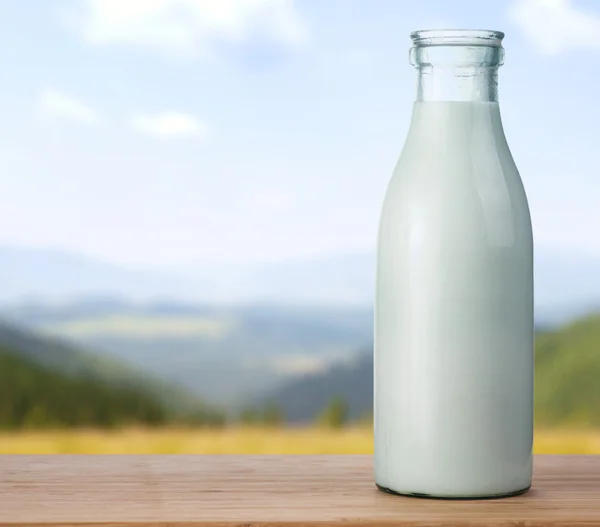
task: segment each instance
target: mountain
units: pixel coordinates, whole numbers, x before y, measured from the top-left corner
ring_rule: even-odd
[[[62,251],[0,247],[0,316],[49,337],[72,343],[73,347],[95,350],[93,367],[87,358],[81,368],[101,371],[116,362],[148,377],[157,377],[209,402],[231,406],[238,406],[271,392],[299,374],[319,374],[340,360],[356,356],[357,350],[371,343],[373,310],[374,256],[371,252],[275,263],[219,266],[199,265],[192,269],[175,269],[168,271],[128,269]],[[591,256],[551,252],[539,247],[536,251],[536,316],[538,325],[551,328],[597,306],[600,296],[600,260]],[[71,368],[77,366],[79,359],[55,361]]]
[[[43,366],[21,355],[18,351],[2,346],[0,350],[0,428],[26,428],[77,426],[109,427],[134,424],[157,425],[165,423],[168,418],[168,413],[161,402],[148,393],[132,387],[111,386],[98,379],[72,376]]]
[[[185,301],[217,303],[230,302],[338,303],[342,302],[369,303],[372,296],[373,258],[370,253],[345,255],[309,260],[295,260],[276,263],[228,265],[202,263],[189,268],[158,269],[130,268],[113,264],[64,250],[13,246],[0,246],[0,302],[7,303],[23,302],[29,299],[33,302],[61,302],[75,298],[96,296],[101,301],[116,298],[145,301],[161,298],[175,299],[179,302]]]
[[[158,377],[153,377],[114,357],[87,351],[87,347],[75,345],[62,339],[46,335],[42,335],[14,324],[0,321],[0,346],[11,351],[22,359],[47,370],[70,377],[100,383],[109,388],[120,389],[131,389],[149,394],[159,399],[170,412],[181,413],[196,411],[200,404],[198,400],[185,390],[168,383]]]
[[[344,361],[339,364],[334,365],[322,372],[300,376],[274,391],[256,403],[260,407],[270,403],[278,405],[287,421],[293,423],[302,423],[313,422],[330,401],[338,397],[342,398],[348,407],[348,417],[353,420],[359,419],[372,412],[373,402],[373,360],[372,353],[363,352],[352,361]]]
[[[579,319],[556,332],[548,332],[538,336],[536,343],[536,416],[539,423],[546,425],[558,424],[568,426],[575,426],[587,425],[600,426],[600,314]]]
[[[185,298],[201,292],[204,284],[195,284],[188,278],[180,277],[175,273],[141,269],[129,269],[100,261],[68,251],[9,246],[0,246],[0,302],[21,302],[28,298],[38,301],[60,301],[74,297],[98,295],[102,298],[113,295],[122,296],[131,299],[144,299],[163,295]]]
[[[328,368],[343,360],[351,360],[360,348],[368,346],[372,339],[373,310],[368,308],[324,306],[285,306],[274,304],[254,304],[234,306],[197,305],[163,301],[137,304],[115,299],[96,300],[92,298],[58,305],[27,304],[4,310],[3,316],[46,336],[65,340],[80,348],[95,350],[105,361],[118,361],[147,376],[161,379],[180,388],[209,403],[232,408],[243,406],[249,400],[256,400],[293,380],[299,375],[328,375]],[[539,325],[538,329],[554,327]]]
[[[581,319],[557,330],[540,332],[536,337],[535,358],[536,363],[535,396],[536,422],[542,426],[600,426],[600,314]],[[289,422],[312,422],[334,397],[342,397],[348,405],[351,418],[358,419],[372,412],[373,398],[373,365],[372,352],[363,352],[361,356],[351,363],[335,365],[323,372],[300,376],[257,401],[257,407],[269,402],[277,404]]]
[[[199,396],[204,400],[222,405],[236,406],[286,381],[290,376],[300,372],[317,371],[342,358],[354,355],[355,349],[371,340],[372,314],[370,309],[256,305],[231,307],[214,307],[167,303],[132,304],[112,302],[79,301],[55,307],[39,305],[16,306],[4,312],[5,317],[47,336],[66,339],[78,346],[96,350],[105,358],[127,363],[149,375],[158,376]]]
[[[65,373],[71,375],[89,376],[104,380],[114,379],[119,381],[128,378],[128,374],[116,361],[112,361],[100,356],[86,353],[58,339],[40,337],[31,332],[14,325],[0,322],[0,344],[17,352],[23,357],[44,367],[59,369]]]
[[[263,304],[330,306],[371,306],[373,299],[375,268],[375,256],[372,251],[258,264],[212,264],[201,261],[198,265],[168,269],[139,269],[122,267],[66,251],[5,246],[0,246],[0,302],[6,305],[25,302],[28,298],[33,303],[59,303],[76,298],[96,296],[99,303],[119,300],[149,302],[163,297],[178,305],[183,302],[213,305]],[[540,323],[558,324],[600,306],[600,257],[596,255],[554,250],[536,246],[535,262],[536,272],[536,314]]]

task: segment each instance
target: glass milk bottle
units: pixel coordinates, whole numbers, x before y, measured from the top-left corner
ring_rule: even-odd
[[[503,131],[497,96],[497,71],[503,61],[502,32],[476,30],[429,30],[413,32],[410,58],[418,73],[418,89],[408,135],[385,198],[379,231],[375,320],[375,481],[381,490],[411,496],[457,498],[503,497],[524,492],[531,486],[533,423],[533,247],[531,221],[525,192]]]

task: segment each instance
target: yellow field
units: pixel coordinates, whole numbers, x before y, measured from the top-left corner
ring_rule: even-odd
[[[182,454],[186,453],[209,454],[359,454],[372,453],[372,431],[367,428],[351,428],[337,431],[314,428],[297,429],[234,428],[219,430],[179,430],[175,429],[155,430],[88,431],[29,432],[0,433],[0,454]],[[600,431],[536,431],[535,453],[570,454],[600,454]]]

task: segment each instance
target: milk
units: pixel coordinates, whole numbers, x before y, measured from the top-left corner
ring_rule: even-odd
[[[533,246],[530,216],[523,185],[505,139],[497,102],[415,102],[409,133],[384,201],[379,235],[375,321],[375,481],[380,488],[403,494],[458,498],[502,496],[526,490],[531,485],[533,425]]]

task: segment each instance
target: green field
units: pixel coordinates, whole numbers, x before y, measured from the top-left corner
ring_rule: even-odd
[[[32,431],[0,433],[0,454],[209,454],[372,454],[372,432],[369,428],[357,427],[338,430],[331,430],[316,428],[252,428],[237,427],[221,429],[163,429],[155,430],[133,429],[110,431]],[[600,454],[600,431],[559,431],[541,430],[536,432],[534,452],[546,454]]]

